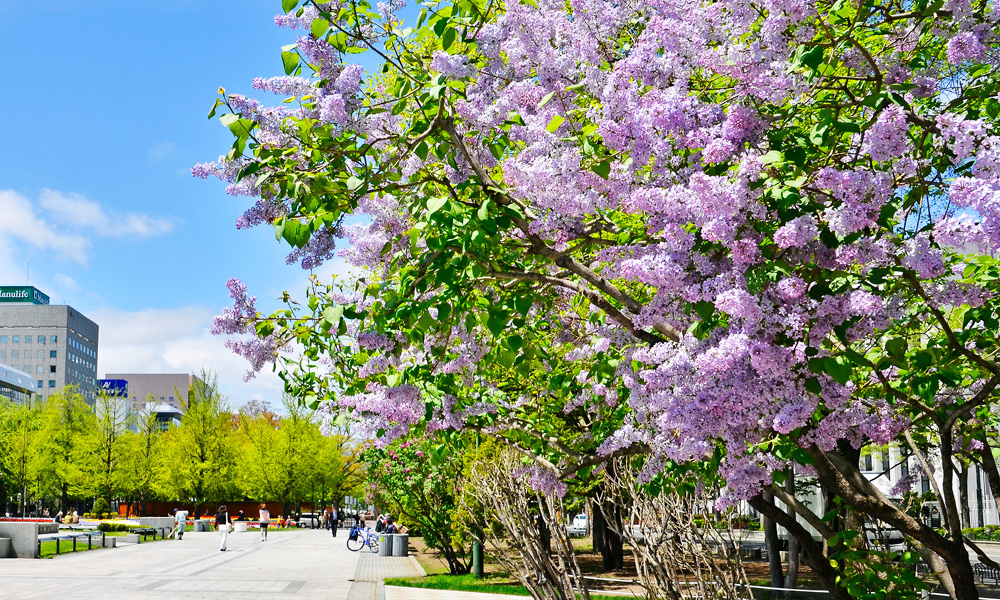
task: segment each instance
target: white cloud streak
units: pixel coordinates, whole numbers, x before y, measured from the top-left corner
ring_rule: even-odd
[[[203,369],[213,371],[218,377],[221,390],[235,407],[253,399],[267,400],[273,405],[281,405],[282,381],[268,369],[247,383],[242,378],[249,364],[224,346],[225,338],[211,335],[208,329],[216,312],[203,307],[189,306],[174,309],[151,309],[133,312],[110,309],[98,309],[87,315],[100,326],[98,372],[102,375],[107,372],[124,373],[198,373]]]
[[[75,193],[65,193],[43,188],[39,198],[39,203],[50,215],[53,219],[72,227],[91,230],[99,236],[121,237],[129,236],[148,237],[169,232],[174,228],[171,221],[131,212],[120,213],[106,209],[100,204]]]

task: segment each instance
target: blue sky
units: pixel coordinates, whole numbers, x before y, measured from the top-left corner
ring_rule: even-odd
[[[227,130],[207,116],[219,86],[249,96],[252,77],[281,75],[280,46],[294,42],[295,32],[274,27],[273,16],[280,11],[280,0],[160,0],[153,2],[114,0],[51,0],[41,3],[0,0],[0,158],[0,285],[22,285],[26,280],[51,296],[53,303],[73,305],[101,326],[99,372],[192,372],[204,367],[217,371],[224,391],[236,405],[256,396],[279,404],[280,382],[270,373],[243,384],[244,363],[207,332],[213,316],[229,303],[224,283],[231,276],[245,281],[263,309],[273,308],[283,289],[301,296],[309,274],[283,263],[287,251],[266,228],[239,232],[233,225],[249,199],[228,197],[221,182],[193,179],[188,171],[191,165],[216,159],[232,142]],[[336,263],[325,266],[323,277],[343,267]]]

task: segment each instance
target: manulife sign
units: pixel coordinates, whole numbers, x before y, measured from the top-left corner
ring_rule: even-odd
[[[0,286],[0,303],[29,303],[41,305],[49,305],[49,297],[32,286]]]

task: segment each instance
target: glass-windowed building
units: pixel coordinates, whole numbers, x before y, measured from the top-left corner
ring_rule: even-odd
[[[50,305],[48,296],[31,286],[0,286],[0,362],[30,375],[34,378],[37,397],[43,400],[68,385],[74,385],[92,406],[96,396],[99,325],[68,305]]]

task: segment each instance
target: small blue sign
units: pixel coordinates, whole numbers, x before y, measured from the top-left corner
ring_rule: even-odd
[[[128,384],[127,380],[119,379],[99,379],[98,382],[103,392],[111,396],[128,397]]]

